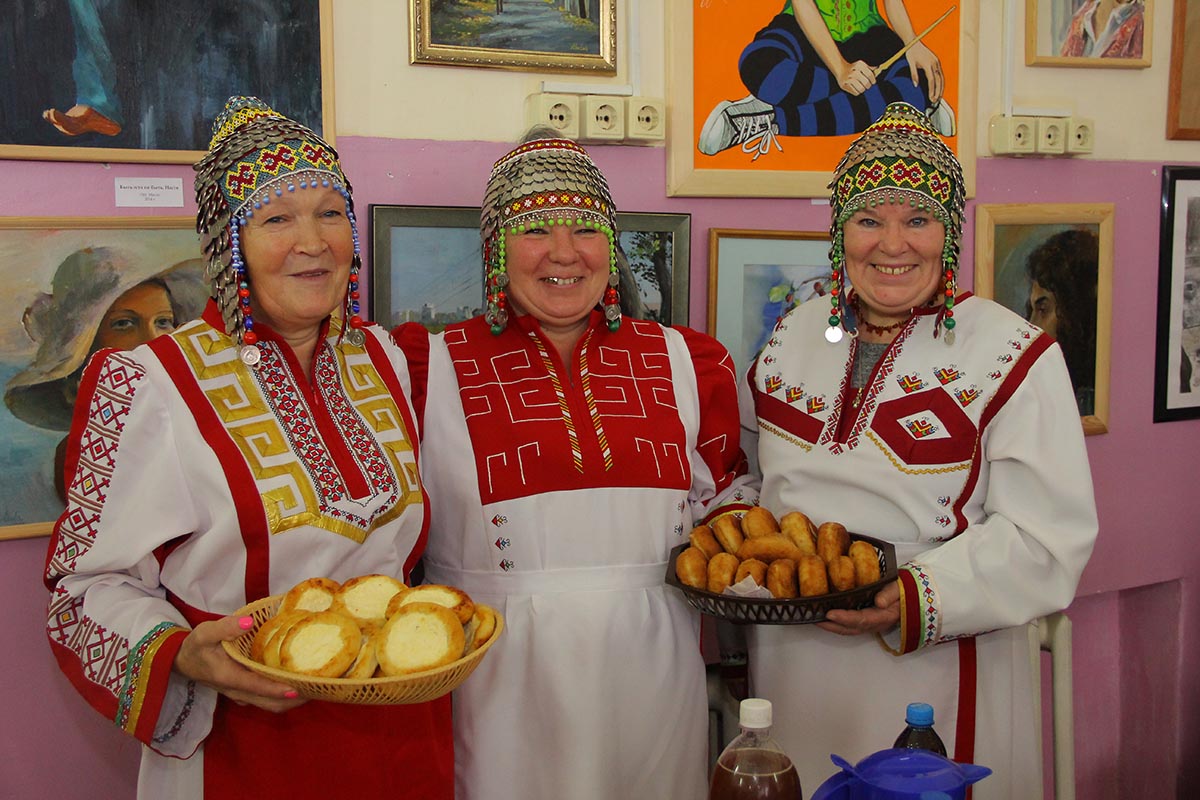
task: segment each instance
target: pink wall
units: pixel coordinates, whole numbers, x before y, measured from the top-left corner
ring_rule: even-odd
[[[1129,796],[1120,786],[1146,785],[1180,772],[1179,797],[1200,791],[1200,720],[1186,712],[1161,717],[1164,708],[1200,708],[1200,674],[1189,666],[1200,663],[1200,595],[1194,578],[1200,566],[1200,491],[1196,490],[1193,452],[1200,443],[1200,420],[1152,424],[1160,179],[1160,163],[984,158],[977,164],[977,199],[968,206],[962,283],[972,285],[974,202],[1113,202],[1116,206],[1109,433],[1088,439],[1102,532],[1070,613],[1074,624],[1076,768],[1079,798],[1106,800]],[[10,723],[0,730],[0,797],[132,797],[136,748],[85,706],[56,671],[40,628],[45,594],[39,583],[45,540],[0,542],[0,639],[9,648],[0,700]],[[704,329],[707,297],[707,233],[709,228],[825,230],[829,206],[805,200],[665,198],[665,156],[662,148],[596,147],[591,150],[613,185],[614,200],[621,211],[692,213],[691,324]],[[408,141],[344,137],[340,141],[345,169],[355,184],[364,242],[368,242],[368,204],[477,205],[490,163],[507,149],[501,143]],[[104,216],[130,212],[113,208],[113,177],[183,177],[189,186],[192,174],[187,166],[0,162],[7,190],[0,194],[1,216]],[[84,780],[67,776],[60,766],[67,756]],[[190,199],[185,210],[159,210],[159,214],[195,213]]]

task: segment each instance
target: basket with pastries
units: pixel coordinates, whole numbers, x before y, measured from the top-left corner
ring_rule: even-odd
[[[326,578],[311,578],[294,585],[288,592],[251,603],[236,613],[253,618],[253,624],[244,635],[222,644],[233,659],[250,670],[293,687],[302,697],[344,703],[380,705],[428,702],[453,690],[467,678],[503,631],[503,617],[489,606],[475,603],[465,592],[452,586],[428,584],[410,587],[390,576],[377,574],[354,577],[342,583]]]
[[[817,525],[801,511],[790,511],[777,519],[769,509],[754,506],[739,517],[729,513],[691,531],[688,542],[671,550],[665,582],[680,589],[689,603],[702,612],[737,623],[776,624],[805,624],[823,621],[831,609],[861,609],[869,606],[880,589],[898,576],[893,544],[849,531],[840,522],[828,521]]]

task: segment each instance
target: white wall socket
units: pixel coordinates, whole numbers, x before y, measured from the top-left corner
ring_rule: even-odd
[[[1067,117],[1036,117],[1036,131],[1037,135],[1036,152],[1049,155],[1063,154],[1066,150],[1067,130]]]
[[[1036,150],[1037,138],[1036,119],[1032,117],[999,115],[995,115],[990,118],[989,129],[989,145],[992,153],[998,155],[1016,155],[1033,154]]]
[[[635,142],[656,142],[665,140],[666,118],[665,102],[661,99],[645,97],[629,97],[624,99],[626,104],[625,113],[626,125],[625,140]]]
[[[623,98],[600,95],[584,95],[581,99],[581,123],[580,140],[587,142],[602,142],[621,141],[625,136],[625,104]]]
[[[548,126],[557,131],[560,136],[573,139],[579,139],[581,134],[580,98],[574,95],[550,93],[535,93],[527,96],[525,100],[525,120],[527,128],[542,125]]]
[[[1072,117],[1067,119],[1066,152],[1073,154],[1083,154],[1092,153],[1094,148],[1094,124],[1092,119]]]

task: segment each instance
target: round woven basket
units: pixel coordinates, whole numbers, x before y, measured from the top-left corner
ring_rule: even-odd
[[[251,616],[254,624],[248,631],[234,640],[221,643],[230,657],[249,670],[292,687],[304,698],[351,704],[388,705],[422,703],[438,698],[454,690],[469,676],[505,629],[501,613],[496,612],[495,631],[488,641],[458,660],[438,668],[401,676],[360,679],[330,678],[311,678],[267,666],[249,659],[250,645],[259,627],[275,613],[283,595],[275,595],[252,603],[235,612],[238,616]]]

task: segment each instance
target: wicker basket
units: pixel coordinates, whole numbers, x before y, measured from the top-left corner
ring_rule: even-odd
[[[237,639],[222,643],[227,653],[242,666],[268,678],[291,686],[304,698],[351,704],[376,705],[390,705],[422,703],[441,697],[458,687],[476,667],[504,630],[504,620],[497,611],[495,631],[488,641],[459,660],[438,668],[396,677],[384,677],[364,679],[312,678],[266,666],[249,658],[251,642],[259,627],[275,613],[283,595],[276,595],[251,603],[235,613],[241,616],[251,616],[254,621],[252,627]]]
[[[808,598],[790,599],[747,598],[709,592],[685,585],[678,579],[675,569],[675,560],[689,545],[679,545],[671,551],[666,576],[666,583],[681,590],[689,603],[701,612],[739,624],[807,624],[823,621],[828,611],[834,609],[858,610],[869,606],[880,589],[897,578],[895,550],[893,544],[851,532],[850,539],[866,541],[874,547],[880,562],[881,580],[855,589]]]

